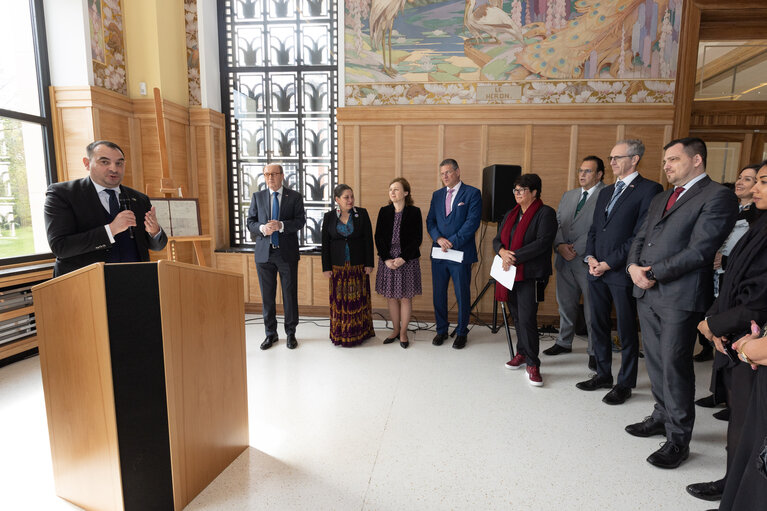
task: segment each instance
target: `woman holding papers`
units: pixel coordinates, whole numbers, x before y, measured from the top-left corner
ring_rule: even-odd
[[[338,184],[333,191],[336,208],[324,215],[322,227],[322,264],[323,274],[330,279],[330,339],[335,345],[348,347],[356,345],[375,336],[372,320],[371,296],[369,275],[374,269],[373,234],[369,215],[365,209],[354,207],[354,193],[348,185]]]
[[[375,241],[379,257],[378,271],[376,277],[376,292],[386,297],[392,322],[392,334],[382,342],[387,345],[399,339],[402,349],[409,346],[408,329],[412,308],[412,297],[422,293],[419,257],[423,234],[422,218],[420,209],[414,206],[408,181],[400,177],[393,180],[389,187],[389,204],[381,208],[378,215],[375,236]]]
[[[545,288],[552,273],[551,259],[553,243],[557,229],[556,211],[541,202],[541,178],[535,174],[524,174],[516,179],[513,191],[517,205],[505,215],[493,244],[494,249],[502,261],[503,269],[507,271],[514,265],[516,272],[513,289],[508,289],[497,283],[495,298],[508,303],[517,334],[517,353],[513,359],[505,364],[508,369],[517,369],[526,366],[528,380],[531,385],[542,387],[543,383],[539,369],[539,341],[536,316],[539,302],[543,301]]]

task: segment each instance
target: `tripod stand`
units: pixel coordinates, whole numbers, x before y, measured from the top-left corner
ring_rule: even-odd
[[[500,328],[497,323],[498,301],[494,298],[493,306],[492,325],[486,323],[479,317],[478,313],[474,312],[477,306],[486,292],[496,283],[495,278],[489,277],[487,282],[472,304],[470,310],[470,315],[474,317],[478,324],[488,327],[494,335]],[[510,333],[505,302],[500,302],[507,342],[511,358],[514,359],[514,351]],[[450,335],[455,336],[457,327]]]

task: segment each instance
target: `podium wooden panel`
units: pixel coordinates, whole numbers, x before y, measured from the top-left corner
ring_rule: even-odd
[[[41,365],[57,495],[85,509],[122,510],[181,510],[248,446],[248,433],[243,284],[241,275],[180,263],[162,261],[155,263],[95,264],[33,287]]]

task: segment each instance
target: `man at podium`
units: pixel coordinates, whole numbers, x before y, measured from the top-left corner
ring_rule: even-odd
[[[113,142],[101,140],[88,144],[83,162],[90,176],[80,179],[52,184],[47,190],[44,212],[49,245],[56,258],[53,276],[59,276],[96,262],[108,263],[149,261],[149,250],[163,250],[168,238],[158,223],[154,208],[146,195],[121,184],[125,171],[125,157],[121,148]]]

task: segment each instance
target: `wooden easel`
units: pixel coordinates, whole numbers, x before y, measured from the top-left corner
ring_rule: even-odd
[[[168,152],[165,131],[164,114],[161,96],[159,88],[153,88],[154,96],[155,109],[162,173],[161,184],[159,192],[166,198],[182,198],[184,194],[181,186],[176,187],[170,176]],[[167,259],[173,261],[177,261],[176,243],[191,242],[193,246],[194,252],[199,266],[207,266],[206,260],[202,246],[202,242],[210,242],[213,238],[209,235],[198,235],[196,236],[168,236],[168,243],[166,247]],[[146,193],[151,196],[148,185],[146,187]]]

